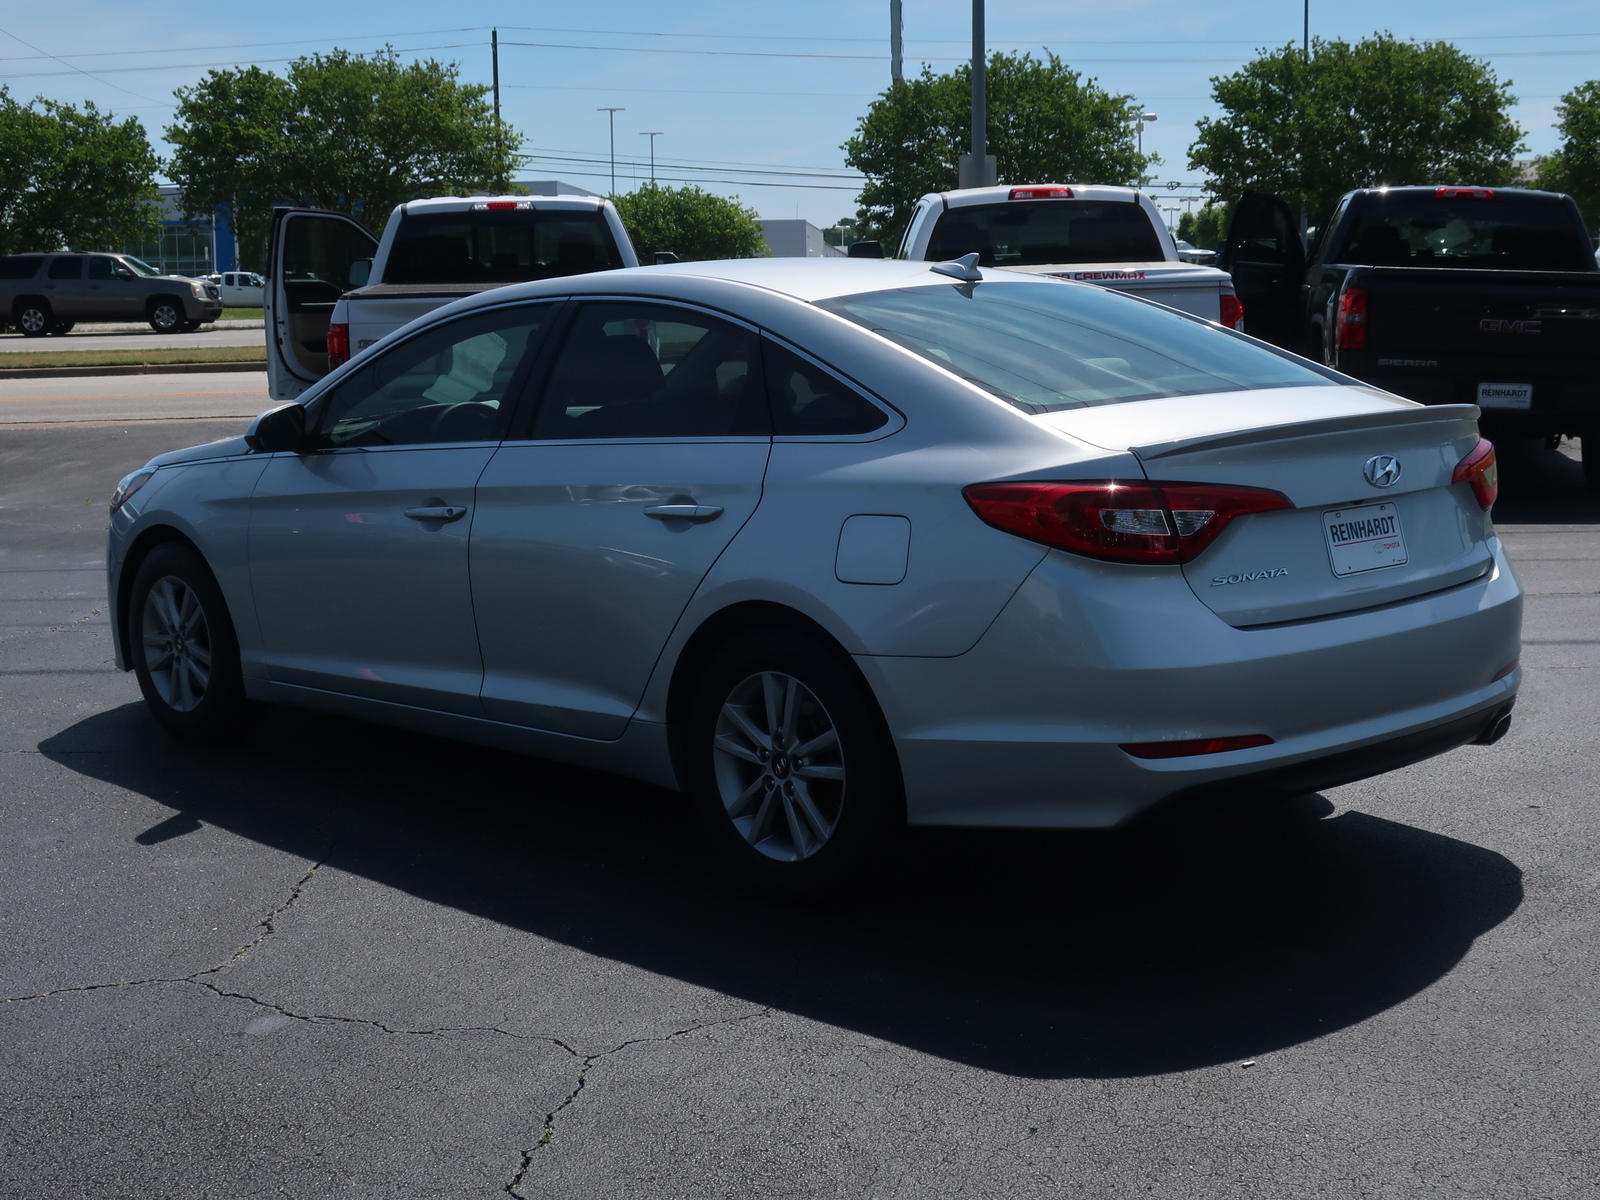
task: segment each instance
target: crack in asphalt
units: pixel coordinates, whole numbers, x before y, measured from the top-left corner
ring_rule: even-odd
[[[0,642],[22,637],[35,636],[70,630],[103,615],[99,608],[92,610],[87,614],[74,620],[57,625],[41,628],[20,630],[16,632],[0,635]]]

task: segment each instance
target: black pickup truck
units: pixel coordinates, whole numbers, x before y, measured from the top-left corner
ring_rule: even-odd
[[[1460,186],[1364,188],[1346,194],[1306,248],[1294,213],[1278,196],[1247,191],[1236,207],[1218,265],[1231,273],[1244,310],[1245,331],[1393,393],[1424,403],[1475,403],[1483,410],[1482,424],[1491,437],[1581,437],[1585,474],[1591,486],[1600,488],[1600,274],[1582,218],[1570,197],[1541,191]]]

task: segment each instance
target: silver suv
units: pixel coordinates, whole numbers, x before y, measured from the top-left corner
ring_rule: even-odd
[[[130,255],[69,253],[27,253],[0,257],[0,318],[7,319],[26,337],[68,333],[78,321],[147,321],[157,333],[188,332],[217,319],[223,310],[218,287],[201,280],[163,274]]]

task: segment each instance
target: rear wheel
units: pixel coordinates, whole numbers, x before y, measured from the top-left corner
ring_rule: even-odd
[[[48,333],[53,323],[53,317],[47,303],[28,301],[19,306],[16,312],[15,321],[21,333],[26,337],[40,337]]]
[[[142,694],[154,718],[169,732],[186,740],[215,741],[235,735],[246,726],[252,708],[244,693],[237,641],[222,593],[204,559],[185,545],[170,543],[156,547],[140,564],[133,583],[126,620],[134,667]]]
[[[701,814],[725,862],[739,874],[765,888],[793,898],[824,899],[866,879],[903,824],[903,792],[891,737],[867,685],[841,650],[797,631],[739,634],[720,649],[705,668],[691,701],[687,731],[690,775]]]
[[[184,319],[175,301],[165,299],[159,299],[151,304],[147,319],[153,330],[158,333],[165,334],[178,331]]]

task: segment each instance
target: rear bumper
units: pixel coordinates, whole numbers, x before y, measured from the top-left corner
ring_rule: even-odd
[[[910,820],[913,824],[1036,827],[1114,826],[1161,802],[1242,789],[1303,792],[1379,774],[1480,738],[1515,698],[1521,672],[1493,678],[1520,654],[1521,590],[1496,544],[1496,569],[1480,580],[1383,608],[1267,628],[1237,630],[1213,616],[1183,583],[1154,572],[1136,579],[1123,569],[1049,555],[972,651],[951,659],[858,658],[879,696],[900,754]],[[1270,735],[1274,744],[1223,753],[1154,760],[1129,757],[1119,744],[1254,734]]]

